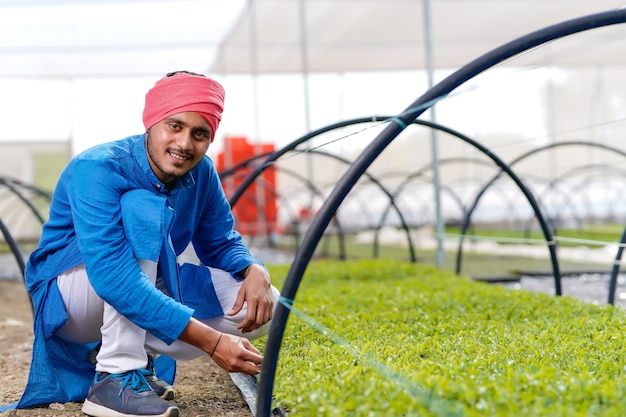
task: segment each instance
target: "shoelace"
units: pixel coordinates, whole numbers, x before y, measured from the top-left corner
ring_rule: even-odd
[[[137,392],[149,391],[152,389],[146,380],[145,376],[149,374],[149,371],[142,369],[130,371],[120,374],[111,375],[122,383],[120,391],[118,395],[121,395],[124,389],[127,387]]]

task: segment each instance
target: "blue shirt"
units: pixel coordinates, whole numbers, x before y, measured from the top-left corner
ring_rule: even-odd
[[[50,208],[49,220],[44,226],[39,245],[27,261],[26,278],[29,291],[71,268],[84,263],[92,285],[99,296],[136,324],[168,343],[175,341],[187,324],[192,314],[189,309],[157,290],[140,270],[123,230],[120,205],[121,196],[130,190],[144,189],[162,197],[175,216],[169,229],[175,254],[181,254],[191,241],[199,259],[203,264],[236,273],[257,261],[243,244],[240,234],[233,230],[234,220],[213,162],[206,156],[191,172],[180,178],[169,192],[152,171],[147,158],[144,135],[137,135],[118,141],[96,146],[75,157],[63,172],[57,185]],[[146,240],[145,245],[154,245],[153,252],[158,251],[162,242]],[[137,207],[148,214],[150,207]]]
[[[151,170],[147,157],[144,135],[138,135],[94,147],[73,158],[60,177],[51,202],[49,220],[45,223],[38,246],[28,259],[25,272],[27,288],[32,297],[35,310],[34,325],[35,340],[28,384],[20,402],[12,405],[20,408],[35,404],[70,401],[83,399],[93,374],[93,365],[86,359],[92,345],[75,345],[54,336],[54,332],[68,320],[55,278],[66,270],[84,264],[91,283],[98,295],[133,322],[169,344],[177,339],[194,313],[193,309],[157,290],[140,269],[136,261],[137,257],[155,260],[162,254],[164,238],[170,231],[172,256],[181,254],[191,242],[199,259],[204,265],[215,267],[235,274],[253,263],[263,264],[252,256],[243,243],[240,234],[234,230],[234,219],[213,163],[206,155],[192,171],[179,179],[169,192]],[[122,227],[122,199],[132,190],[147,190],[150,197],[133,207],[124,206],[124,210],[137,210],[139,216],[127,216]],[[189,283],[193,286],[204,278],[201,273],[192,273]],[[125,233],[130,233],[139,238],[139,245],[132,247]],[[196,290],[189,287],[191,295]]]

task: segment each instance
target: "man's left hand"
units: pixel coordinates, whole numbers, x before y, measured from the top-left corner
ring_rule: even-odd
[[[245,301],[247,305],[246,318],[238,325],[238,329],[245,333],[256,329],[271,320],[274,309],[274,296],[271,288],[269,272],[259,264],[251,264],[246,269],[244,273],[244,281],[238,293],[236,301],[228,315],[232,316],[237,314],[243,307]]]

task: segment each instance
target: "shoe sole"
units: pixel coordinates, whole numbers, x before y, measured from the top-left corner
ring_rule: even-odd
[[[82,407],[82,412],[90,416],[97,417],[179,417],[179,411],[178,407],[174,406],[169,407],[164,413],[160,414],[143,415],[129,414],[121,413],[101,405],[85,400]]]
[[[175,391],[172,389],[168,390],[167,390],[159,397],[162,398],[162,399],[170,401],[175,399]]]
[[[167,389],[162,386],[155,384],[154,383],[154,386],[152,381],[148,381],[148,382],[153,390],[161,399],[168,400],[174,400],[175,396],[175,392],[174,388],[170,385],[167,385]],[[159,394],[159,391],[163,391],[163,392]]]

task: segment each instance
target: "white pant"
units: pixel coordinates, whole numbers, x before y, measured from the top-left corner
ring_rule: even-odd
[[[101,340],[102,344],[97,357],[96,370],[100,372],[119,373],[146,367],[147,355],[157,356],[162,353],[176,360],[190,360],[201,356],[205,353],[196,347],[179,340],[169,345],[133,323],[98,296],[89,282],[84,265],[65,272],[57,277],[57,282],[67,310],[68,321],[57,331],[56,335],[71,342],[80,343],[89,343]],[[242,283],[223,270],[209,268],[215,290],[223,311],[231,311]],[[246,316],[246,304],[236,316],[225,315],[201,321],[218,331],[244,337],[250,340],[266,335],[269,330],[270,322],[253,331],[244,334],[236,327]],[[157,263],[146,260],[138,260],[139,264],[143,271],[161,291],[167,293],[162,279],[156,280]],[[272,286],[275,297],[274,306],[278,304],[279,291]]]

